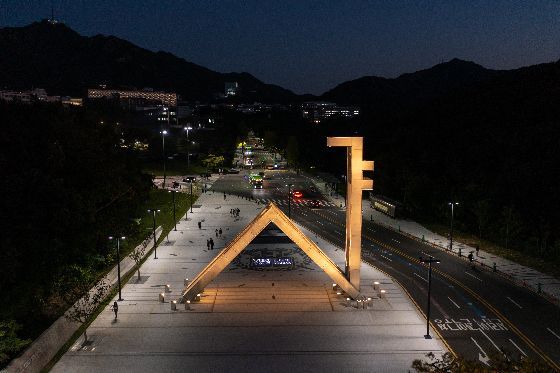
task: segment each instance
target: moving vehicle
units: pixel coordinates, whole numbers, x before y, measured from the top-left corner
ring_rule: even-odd
[[[303,197],[303,193],[300,191],[294,191],[293,190],[292,195],[295,198],[299,198]]]
[[[263,178],[261,175],[257,174],[251,174],[249,178],[250,183],[253,187],[253,189],[262,189],[263,187]]]

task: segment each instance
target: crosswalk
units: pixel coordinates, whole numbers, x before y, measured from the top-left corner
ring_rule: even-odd
[[[304,206],[312,208],[315,207],[333,207],[338,206],[334,203],[326,200],[307,200],[304,199],[300,200],[292,200],[291,203],[292,206]],[[276,199],[262,198],[260,199],[255,199],[261,204],[268,204],[270,201],[280,206],[288,206],[289,202],[288,199]]]

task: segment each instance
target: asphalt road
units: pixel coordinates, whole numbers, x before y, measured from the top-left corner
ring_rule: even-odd
[[[453,256],[364,219],[363,225],[362,258],[389,274],[401,284],[424,314],[427,303],[428,281],[428,267],[419,262],[419,257],[433,256],[442,262],[433,266],[432,281],[431,324],[430,333],[438,332],[453,351],[469,359],[487,360],[489,356],[505,351],[515,358],[527,356],[545,361],[551,367],[560,371],[560,309],[528,289],[517,286],[508,280],[490,271],[471,268],[467,260]],[[266,172],[270,179],[265,179],[263,190],[253,190],[244,174],[226,176],[214,184],[215,190],[254,198],[261,203],[275,202],[283,211],[288,212],[288,184],[293,184],[292,190],[301,190],[305,195],[300,199],[290,199],[291,217],[299,223],[340,247],[344,247],[345,211],[329,202],[315,190],[308,179],[288,171]],[[319,207],[310,207],[309,199],[320,201]]]

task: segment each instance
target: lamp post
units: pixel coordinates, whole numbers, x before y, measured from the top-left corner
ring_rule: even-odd
[[[452,253],[453,239],[453,230],[454,212],[454,206],[459,205],[459,203],[457,202],[450,202],[447,204],[451,206],[451,212],[450,231],[450,240],[449,249]]]
[[[188,126],[183,128],[186,132],[186,142],[187,160],[187,168],[190,168],[190,160],[189,141],[189,131],[193,129],[192,127]]]
[[[173,208],[174,226],[174,230],[177,231],[176,211],[176,197],[175,199],[176,190],[171,190],[170,193],[172,193],[173,199]]]
[[[163,166],[163,181],[162,188],[165,189],[166,175],[166,163],[165,144],[165,136],[168,132],[165,130],[164,130],[160,132],[162,136],[162,146]]]
[[[110,236],[109,239],[110,240],[116,239],[117,245],[117,264],[118,278],[118,282],[119,296],[118,301],[123,301],[121,291],[121,283],[120,262],[120,240],[124,240],[126,238],[123,236],[115,236],[117,237]]]
[[[429,332],[430,311],[431,295],[431,289],[432,267],[432,263],[440,263],[440,261],[434,258],[430,255],[428,259],[424,259],[421,257],[419,258],[421,263],[428,263],[429,269],[428,290],[427,311],[427,332],[425,336],[424,335],[425,339],[431,339]]]
[[[190,177],[185,178],[186,181],[190,183],[190,211],[192,214],[193,194],[193,187],[194,177],[190,176]]]
[[[161,212],[160,211],[159,209],[148,209],[148,212],[152,213],[153,221],[153,235],[154,247],[153,245],[154,251],[154,259],[158,259],[157,256],[156,236],[156,219],[155,217],[157,212]]]
[[[288,217],[291,218],[291,188],[295,185],[291,184],[288,184]]]

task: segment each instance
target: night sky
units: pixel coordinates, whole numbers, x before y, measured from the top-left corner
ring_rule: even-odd
[[[190,61],[220,72],[247,71],[266,82],[280,85],[299,93],[321,93],[344,81],[366,75],[391,77],[429,67],[455,57],[474,61],[488,68],[507,69],[538,63],[555,61],[560,58],[560,0],[503,1],[499,0],[437,1],[308,1],[302,0],[218,1],[124,0],[120,1],[94,0],[52,0],[55,10],[55,18],[65,23],[83,35],[112,34],[149,49],[169,51]],[[51,0],[0,0],[0,26],[21,26],[50,16]]]

